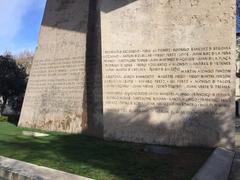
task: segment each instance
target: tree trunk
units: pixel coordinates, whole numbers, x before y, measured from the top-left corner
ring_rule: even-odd
[[[3,97],[3,103],[0,108],[0,116],[1,116],[5,108],[7,102],[7,98],[5,97]]]

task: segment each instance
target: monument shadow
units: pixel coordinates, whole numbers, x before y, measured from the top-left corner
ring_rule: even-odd
[[[168,180],[177,179],[183,179],[186,177],[192,177],[202,165],[214,149],[198,148],[179,148],[171,147],[169,154],[160,155],[144,152],[145,146],[141,144],[110,142],[78,134],[60,135],[56,135],[43,138],[27,138],[21,135],[14,137],[14,140],[9,143],[9,141],[0,140],[0,144],[15,150],[18,155],[23,149],[24,151],[18,159],[23,161],[32,163],[43,166],[47,166],[52,168],[66,171],[70,173],[79,174],[83,176],[91,174],[90,178],[99,178],[95,174],[105,172],[110,175],[109,177],[129,180],[136,179],[159,179],[159,178]],[[91,173],[87,172],[88,170],[90,168]],[[106,178],[105,174],[100,174],[103,176]]]
[[[81,11],[81,9],[86,9],[84,8],[89,7],[89,15],[87,18],[85,15],[81,16],[82,22],[78,23],[74,23],[72,24],[68,22],[73,22],[77,20],[75,19],[79,19],[79,16],[74,16],[75,14],[79,14],[79,12],[72,11],[70,14],[68,11],[69,6],[73,6],[76,1],[74,0],[59,0],[58,5],[56,8],[56,3],[53,2],[55,1],[50,1],[48,0],[46,5],[45,12],[47,11],[51,11],[52,12],[48,14],[45,13],[43,18],[42,25],[43,26],[44,26],[61,29],[70,31],[74,31],[83,33],[87,33],[92,30],[88,27],[87,29],[82,25],[87,23],[87,20],[90,21],[88,24],[96,24],[100,23],[97,21],[93,22],[95,21],[97,17],[96,16],[100,17],[100,5],[101,7],[101,11],[107,13],[123,7],[136,1],[138,0],[99,0],[101,1],[95,0],[78,0],[77,4],[78,8],[78,11]],[[58,15],[60,14],[65,16],[66,17],[60,20],[56,20]],[[52,11],[55,11],[55,13],[53,12]],[[81,6],[78,5],[81,4]]]
[[[158,121],[152,122],[151,119],[152,112],[168,108],[163,106],[155,107],[150,107],[142,105],[136,108],[132,113],[127,113],[105,112],[104,115],[104,135],[105,139],[113,140],[116,139],[124,141],[140,143],[145,142],[145,143],[177,146],[184,147],[182,146],[201,147],[216,147],[221,146],[231,148],[235,146],[235,127],[228,124],[228,122],[234,120],[234,105],[230,107],[227,113],[224,108],[218,107],[211,108],[211,113],[209,113],[209,108],[205,108],[201,110],[197,110],[193,108],[187,116],[179,113],[177,118],[172,118],[172,113],[162,121],[159,117]],[[181,106],[180,108],[175,111],[181,111]],[[145,111],[142,111],[144,107]]]

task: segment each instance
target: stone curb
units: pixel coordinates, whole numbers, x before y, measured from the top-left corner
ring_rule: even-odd
[[[75,175],[61,171],[56,170],[28,163],[12,159],[0,156],[0,180],[2,179],[7,180],[54,180],[92,180],[88,178]]]
[[[203,166],[192,179],[193,180],[228,180],[228,179],[233,161],[235,154],[235,152],[233,151],[222,148],[217,148],[208,159]]]
[[[230,174],[229,179],[230,180],[240,180],[240,152],[238,151],[237,150],[234,158],[233,163]]]

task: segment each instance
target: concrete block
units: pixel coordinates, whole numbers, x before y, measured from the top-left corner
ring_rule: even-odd
[[[235,154],[235,152],[233,151],[221,148],[217,148],[212,154],[203,166],[198,172],[192,179],[193,180],[226,180],[228,179],[232,164]]]

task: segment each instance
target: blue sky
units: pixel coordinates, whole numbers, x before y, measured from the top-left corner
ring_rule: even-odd
[[[0,54],[4,53],[5,51],[9,51],[15,55],[25,50],[29,50],[34,51],[37,45],[38,37],[41,23],[44,11],[45,3],[46,5],[46,0],[1,0],[0,13]],[[240,31],[240,26],[238,26],[237,31]],[[240,18],[238,18],[238,24],[240,24]]]
[[[1,0],[0,13],[0,54],[4,53],[6,50],[12,52],[13,54],[17,54],[25,50],[35,50],[36,46],[37,46],[38,36],[43,15],[46,2],[46,0]]]

